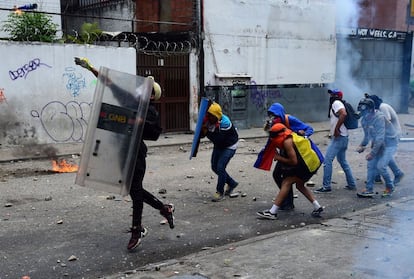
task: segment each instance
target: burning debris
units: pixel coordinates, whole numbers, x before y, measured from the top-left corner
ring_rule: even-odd
[[[65,159],[62,159],[58,160],[52,160],[52,169],[54,172],[65,173],[77,172],[79,167],[77,166],[79,165],[67,162]]]

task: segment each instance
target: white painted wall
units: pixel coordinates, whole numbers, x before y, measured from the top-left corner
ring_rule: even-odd
[[[205,40],[204,44],[205,56],[205,85],[216,85],[221,84],[217,77],[227,77],[235,79],[248,77],[257,84],[291,84],[330,83],[335,80],[336,48],[335,19],[335,3],[331,0],[293,0],[285,1],[263,0],[209,0],[204,2],[204,20]]]
[[[199,62],[198,55],[195,50],[189,54],[189,65],[190,87],[190,100],[189,98],[190,105],[189,109],[190,123],[190,131],[194,131],[197,123],[199,110],[199,102],[198,102],[200,94],[199,81],[200,77],[199,68]]]
[[[62,35],[61,30],[62,29],[61,24],[60,9],[60,0],[12,0],[14,1],[6,0],[0,0],[0,8],[7,9],[13,9],[14,6],[19,7],[27,4],[31,4],[35,3],[39,6],[35,11],[44,12],[56,13],[56,15],[52,14],[51,13],[52,21],[59,26],[57,29],[59,30],[57,36],[59,39]],[[7,20],[8,15],[12,12],[0,9],[0,26],[3,26],[3,21]],[[9,36],[6,32],[0,31],[0,38],[5,38]]]
[[[94,75],[81,67],[74,64],[74,56],[87,57],[95,67],[104,66],[116,70],[136,75],[136,52],[134,48],[117,48],[86,45],[50,44],[41,43],[35,44],[0,42],[0,52],[2,56],[2,63],[0,63],[0,142],[1,146],[31,145],[53,143],[70,143],[83,142],[85,135],[87,122],[95,89],[96,79]]]

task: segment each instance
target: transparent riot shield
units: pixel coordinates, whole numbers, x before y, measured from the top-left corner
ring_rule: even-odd
[[[79,168],[76,178],[76,184],[123,195],[129,194],[137,155],[142,136],[143,128],[153,86],[153,80],[139,76],[129,74],[101,67],[99,71],[98,82],[95,90],[91,113],[88,122],[86,138],[83,146]]]

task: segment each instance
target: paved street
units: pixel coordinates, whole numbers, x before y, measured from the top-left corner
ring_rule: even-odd
[[[185,143],[168,146],[151,145],[148,160],[148,169],[145,181],[146,188],[167,202],[176,204],[176,228],[172,230],[160,224],[161,218],[157,212],[148,206],[144,207],[143,223],[149,228],[149,233],[135,253],[128,253],[125,248],[130,236],[126,233],[131,223],[131,202],[126,198],[102,191],[74,185],[76,173],[52,173],[50,160],[30,160],[1,163],[0,182],[1,225],[0,230],[0,278],[20,278],[25,275],[35,278],[118,278],[144,275],[136,278],[163,278],[185,274],[186,269],[172,269],[158,275],[151,273],[151,268],[140,274],[135,271],[155,263],[172,261],[186,257],[193,259],[203,253],[205,261],[213,263],[215,249],[231,251],[236,247],[246,247],[237,251],[247,257],[242,261],[247,269],[225,273],[211,273],[210,278],[242,277],[247,278],[331,278],[317,273],[312,277],[306,275],[306,270],[292,266],[283,272],[284,276],[267,277],[270,272],[258,277],[260,269],[268,268],[269,262],[247,265],[255,260],[254,252],[259,256],[274,236],[287,236],[291,230],[296,239],[285,238],[285,243],[300,244],[303,236],[298,231],[314,232],[313,228],[339,227],[359,230],[352,222],[338,223],[348,219],[342,217],[379,207],[395,207],[403,201],[411,201],[413,194],[412,160],[414,149],[413,143],[401,143],[397,158],[406,174],[404,179],[391,199],[383,199],[378,196],[372,199],[357,199],[354,192],[343,189],[345,181],[339,167],[335,162],[333,192],[317,196],[320,203],[326,207],[323,218],[315,219],[310,216],[311,206],[307,200],[296,191],[295,210],[280,214],[279,221],[257,220],[255,212],[270,207],[276,191],[270,172],[260,171],[252,167],[258,152],[265,142],[264,138],[251,137],[242,140],[236,155],[229,166],[229,170],[240,183],[238,190],[245,196],[216,203],[210,202],[210,195],[214,192],[216,179],[209,167],[211,144],[203,143],[197,157],[188,160],[190,145]],[[276,259],[290,253],[285,259],[296,259],[300,262],[308,260],[318,265],[317,256],[311,252],[323,243],[323,238],[310,234],[303,241],[315,245],[301,249],[286,246],[280,251],[274,248],[275,272],[280,271]],[[362,188],[365,180],[365,156],[354,152],[361,136],[361,129],[352,132],[348,156],[358,181],[358,187]],[[340,248],[333,245],[336,241],[332,239],[323,247],[332,260],[321,264],[320,269],[327,269],[342,263]],[[322,129],[312,137],[324,152],[328,141],[327,132]],[[249,254],[249,243],[256,243],[258,237],[265,240],[264,247]],[[394,263],[392,256],[383,256],[378,248],[378,256],[365,255],[370,258],[376,257]],[[399,218],[394,218],[392,225],[382,224],[382,226],[398,230]],[[322,170],[312,179],[316,185],[321,185]],[[343,250],[361,248],[360,242],[355,248],[349,243],[342,243]],[[203,266],[198,272],[213,272],[214,266]],[[376,216],[376,223],[387,220],[382,213]],[[371,232],[382,231],[381,226],[373,225]],[[67,159],[78,164],[79,159],[75,156]],[[406,136],[412,137],[411,130],[406,130]],[[408,122],[411,116],[407,115],[402,123]],[[412,208],[408,206],[408,213],[412,214]],[[339,249],[337,254],[329,248]],[[378,193],[384,186],[377,186]],[[360,215],[364,222],[367,215]],[[340,233],[337,240],[341,243]],[[229,267],[232,262],[225,262]],[[192,269],[187,265],[189,273]]]

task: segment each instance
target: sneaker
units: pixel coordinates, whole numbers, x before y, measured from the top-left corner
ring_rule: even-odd
[[[220,193],[221,192],[217,192],[213,195],[212,200],[212,202],[218,202],[225,199],[225,198],[224,194]]]
[[[231,198],[238,197],[239,195],[239,193],[233,193],[233,191],[238,185],[238,183],[235,183],[237,184],[233,187],[228,186],[230,187],[225,191],[224,195],[227,196],[229,196]]]
[[[393,192],[393,190],[388,188],[387,188],[383,191],[382,196],[383,197],[391,197]]]
[[[333,191],[330,189],[332,188],[328,188],[322,187],[313,191],[316,193],[324,193]]]
[[[320,207],[319,208],[312,211],[311,216],[314,217],[321,217],[320,215],[324,210],[322,206]]]
[[[168,222],[170,229],[173,229],[174,227],[174,218],[173,213],[175,210],[175,208],[173,204],[165,204],[161,210],[160,209],[160,213]]]
[[[400,174],[395,176],[394,179],[394,185],[395,185],[399,184],[403,177],[404,177],[404,173],[401,172]]]
[[[258,213],[256,214],[262,218],[266,219],[275,220],[277,219],[277,212],[276,214],[272,214],[269,210],[263,210],[265,211],[256,212]]]
[[[353,186],[346,185],[344,188],[344,189],[349,190],[356,190],[356,188],[357,187]]]
[[[372,197],[374,196],[374,192],[372,191],[364,191],[356,194],[358,195],[356,196],[361,197]]]
[[[141,228],[134,227],[136,228],[131,228],[129,232],[131,232],[131,237],[127,247],[128,250],[131,251],[138,247],[141,242],[141,239],[147,235],[148,234],[148,230],[145,228],[139,229]]]

